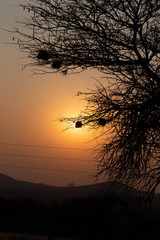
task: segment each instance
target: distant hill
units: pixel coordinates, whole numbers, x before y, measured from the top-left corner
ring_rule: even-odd
[[[74,186],[58,187],[41,184],[36,184],[28,182],[19,181],[0,173],[0,210],[1,214],[0,221],[0,232],[14,232],[52,236],[47,239],[61,239],[55,236],[65,236],[67,240],[76,235],[80,239],[85,236],[85,239],[104,239],[104,237],[110,239],[116,239],[120,238],[127,239],[156,239],[155,237],[159,230],[160,218],[160,198],[158,194],[155,200],[156,200],[150,216],[149,215],[148,209],[137,205],[137,198],[139,191],[133,188],[129,189],[131,193],[127,194],[128,187],[120,183],[113,184],[112,182],[107,182],[82,186]]]
[[[110,184],[105,182],[106,183],[99,183],[90,185],[80,186],[71,186],[61,187],[51,186],[43,184],[38,184],[27,182],[17,180],[5,175],[1,174],[0,175],[0,198],[30,198],[35,199],[41,201],[51,201],[62,202],[69,199],[74,198],[88,197],[88,196],[101,192],[105,191],[105,190],[110,188]]]
[[[43,184],[37,184],[29,182],[21,181],[15,179],[0,173],[0,198],[11,198],[18,199],[16,198],[25,199],[33,199],[37,200],[41,202],[56,202],[61,203],[67,200],[75,198],[80,198],[92,196],[99,196],[105,192],[108,196],[115,195],[121,198],[127,197],[128,201],[130,197],[134,199],[139,196],[139,191],[133,188],[130,189],[128,195],[128,191],[124,191],[129,188],[120,183],[114,184],[111,182],[106,182],[88,185],[80,186],[68,185],[65,187],[61,187],[51,186]],[[155,199],[156,205],[160,206],[160,195],[156,193]]]

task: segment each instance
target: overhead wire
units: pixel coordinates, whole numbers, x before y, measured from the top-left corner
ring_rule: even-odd
[[[33,158],[44,159],[57,160],[61,160],[76,161],[91,162],[94,160],[81,159],[75,158],[69,158],[53,157],[43,156],[31,155],[21,154],[5,153],[0,153],[0,156],[5,156],[20,157]]]
[[[24,144],[14,143],[10,143],[0,142],[0,145],[8,146],[23,147],[39,148],[43,148],[56,149],[72,150],[77,150],[75,151],[79,150],[84,151],[82,150],[87,150],[89,149],[81,148],[74,148],[64,147],[54,146],[50,146],[44,145],[46,146],[40,145],[36,145]]]
[[[65,169],[49,168],[31,167],[15,165],[8,165],[0,164],[0,167],[11,168],[27,169],[32,170],[48,171],[67,172],[71,172],[85,174],[93,175],[93,173],[86,171],[75,170],[69,169]],[[83,159],[73,158],[69,158],[53,157],[43,156],[31,155],[23,154],[5,153],[0,153],[0,156],[8,156],[17,157],[36,158],[46,159],[57,160],[62,160],[75,161],[92,162],[92,160]],[[89,149],[76,148],[62,147],[56,146],[52,146],[34,145],[26,144],[12,143],[0,142],[0,145],[7,146],[22,147],[41,148],[57,149],[70,150],[78,150],[82,151],[87,150]]]
[[[93,173],[85,171],[73,170],[69,169],[69,170],[64,169],[48,168],[31,167],[22,166],[10,165],[6,165],[0,164],[0,167],[11,168],[27,169],[31,170],[35,170],[50,171],[65,172],[71,172],[85,174],[93,175]]]

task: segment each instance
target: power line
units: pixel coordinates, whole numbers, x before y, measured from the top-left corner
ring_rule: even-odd
[[[71,170],[60,169],[52,168],[44,168],[32,167],[20,166],[10,165],[6,165],[0,164],[0,167],[11,168],[27,169],[32,170],[48,171],[52,171],[63,172],[71,172],[85,174],[93,175],[93,173],[85,171]]]
[[[4,153],[0,153],[0,156],[5,156],[20,157],[32,158],[36,158],[40,159],[39,158],[43,159],[58,160],[62,160],[75,161],[94,162],[91,160],[84,159],[72,158],[68,158],[52,157],[42,156],[32,155],[20,154]]]
[[[19,147],[25,147],[38,148],[42,148],[57,149],[72,150],[82,150],[80,151],[84,150],[88,150],[89,149],[77,148],[71,148],[65,147],[51,146],[36,145],[24,144],[10,143],[6,143],[0,142],[0,145],[12,146]]]

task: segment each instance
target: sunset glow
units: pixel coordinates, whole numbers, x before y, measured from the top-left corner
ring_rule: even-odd
[[[159,233],[160,217],[160,123],[160,20],[160,1],[154,0],[109,0],[0,0],[0,7],[0,51],[0,184],[0,239],[7,240],[97,240],[108,239],[139,240],[156,239]]]
[[[1,81],[1,95],[0,107],[1,111],[0,128],[1,135],[0,142],[3,143],[42,146],[49,146],[54,148],[46,148],[24,147],[12,145],[0,145],[0,163],[1,173],[7,174],[18,179],[37,182],[41,182],[53,185],[57,185],[66,186],[69,182],[73,182],[77,185],[93,183],[96,180],[88,174],[69,172],[34,170],[34,168],[48,169],[79,170],[79,171],[92,173],[96,171],[96,166],[93,156],[92,151],[87,151],[84,149],[91,149],[96,144],[92,139],[94,138],[91,132],[85,127],[75,128],[75,123],[71,123],[72,127],[67,130],[68,125],[57,120],[62,117],[77,117],[84,109],[86,103],[80,97],[76,97],[78,91],[85,91],[87,87],[94,87],[95,83],[93,77],[98,79],[100,75],[95,71],[89,71],[74,75],[63,75],[59,73],[55,74],[36,75],[32,75],[32,67],[22,68],[29,60],[13,45],[4,44],[12,41],[12,35],[0,29],[1,33]],[[12,1],[8,0],[0,3],[1,28],[11,29],[14,23],[14,18],[22,15],[20,9],[12,6]],[[33,158],[22,157],[24,155],[32,155],[48,157],[53,157],[54,159]],[[56,158],[78,159],[82,159],[82,161],[56,160]],[[19,167],[33,167],[33,169],[22,168]],[[15,4],[22,2],[17,0]],[[21,157],[16,157],[15,154]]]

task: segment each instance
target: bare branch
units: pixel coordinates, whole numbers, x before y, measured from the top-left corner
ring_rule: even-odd
[[[81,72],[89,68],[101,71],[111,83],[106,87],[98,84],[96,89],[78,95],[83,95],[87,103],[86,111],[76,118],[62,118],[61,121],[78,121],[82,123],[78,126],[89,126],[89,128],[97,130],[101,128],[103,132],[104,144],[100,146],[99,152],[97,156],[98,164],[98,171],[97,175],[104,174],[114,181],[121,181],[134,186],[142,190],[146,190],[152,195],[159,183],[160,165],[159,149],[160,145],[159,133],[160,125],[160,21],[160,4],[158,0],[107,0],[29,0],[27,4],[20,5],[24,11],[28,11],[28,19],[18,23],[21,27],[13,29],[14,35],[14,43],[18,44],[21,50],[28,54],[33,66],[38,66],[43,67],[41,73],[61,71],[64,74]],[[22,26],[24,30],[20,30]]]

